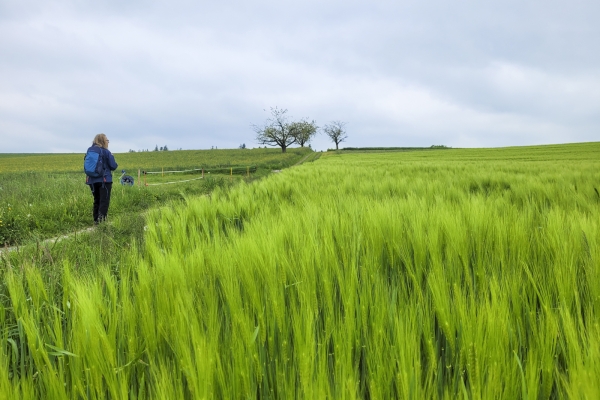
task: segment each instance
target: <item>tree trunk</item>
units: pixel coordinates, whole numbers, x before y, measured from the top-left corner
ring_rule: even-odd
[[[336,150],[340,149],[338,147],[338,142],[336,142]]]
[[[284,145],[281,146],[282,150],[282,153],[286,153],[286,146]]]

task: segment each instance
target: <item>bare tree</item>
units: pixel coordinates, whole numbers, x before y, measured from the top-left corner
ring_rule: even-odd
[[[292,123],[292,133],[295,137],[298,144],[302,147],[309,142],[312,138],[317,132],[318,128],[314,120],[310,122],[304,120],[300,120],[302,121]]]
[[[273,146],[280,146],[284,154],[288,146],[296,142],[296,138],[295,133],[296,129],[293,123],[288,122],[287,114],[287,109],[279,109],[276,107],[271,109],[271,117],[267,119],[267,120],[263,126],[251,125],[257,135],[256,139],[258,143]]]
[[[341,121],[333,121],[329,124],[324,126],[323,130],[328,137],[334,142],[336,146],[337,151],[339,147],[339,143],[345,141],[348,137],[346,133],[345,128],[346,123]]]

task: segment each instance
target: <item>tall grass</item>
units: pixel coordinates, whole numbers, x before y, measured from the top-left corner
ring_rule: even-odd
[[[120,169],[127,169],[130,173],[138,169],[154,171],[173,169],[249,166],[256,166],[271,169],[283,168],[293,164],[313,151],[309,148],[290,148],[286,153],[282,153],[280,149],[256,149],[190,150],[122,153],[114,154]],[[82,149],[82,153],[56,154],[0,154],[0,173],[27,172],[83,172],[83,152],[87,149]]]
[[[18,245],[67,233],[90,226],[91,222],[91,195],[88,187],[84,185],[85,177],[82,171],[82,155],[72,154],[4,154],[0,159],[0,245]],[[141,181],[153,185],[168,182],[177,183],[161,186],[153,186],[140,190],[140,179],[135,175],[136,188],[123,188],[118,184],[120,173],[113,172],[114,185],[110,211],[111,215],[130,214],[186,196],[205,194],[220,186],[224,186],[241,179],[252,180],[267,175],[271,170],[287,167],[307,157],[319,156],[308,148],[295,148],[284,154],[273,149],[223,150],[205,150],[129,153],[116,155],[120,168],[126,168],[133,176],[138,168],[160,172],[164,169],[186,170],[205,167],[204,181],[197,180],[202,171],[192,171],[193,176],[155,174],[142,177]]]
[[[28,172],[22,173],[0,174],[0,246],[9,245],[17,245],[69,233],[92,225],[92,207],[93,199],[89,188],[85,183],[84,174],[62,173]],[[220,176],[203,180],[170,185],[147,187],[122,187],[115,176],[112,192],[109,213],[111,217],[122,215],[133,217],[139,212],[158,205],[162,205],[171,200],[182,199],[188,196],[207,194],[217,187],[230,185],[230,180]]]
[[[187,198],[185,206],[161,208],[149,215],[142,251],[123,256],[116,265],[97,265],[86,274],[77,273],[67,261],[56,284],[49,284],[34,265],[12,266],[6,275],[0,319],[5,327],[0,342],[0,393],[23,398],[45,397],[66,398],[289,398],[596,398],[600,391],[600,317],[600,199],[594,190],[600,181],[600,159],[580,161],[574,152],[568,165],[533,157],[529,160],[458,162],[399,153],[332,155],[253,184],[226,191],[216,190],[210,197]]]

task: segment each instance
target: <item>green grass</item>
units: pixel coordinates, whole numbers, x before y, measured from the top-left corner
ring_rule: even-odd
[[[0,243],[8,245],[22,244],[76,231],[92,225],[91,209],[93,200],[90,190],[81,174],[32,172],[4,174],[0,189]],[[109,216],[134,215],[142,211],[165,203],[170,200],[182,199],[186,196],[192,196],[210,193],[216,187],[231,183],[228,177],[218,175],[201,180],[169,185],[146,187],[124,187],[115,181],[113,186]],[[166,180],[158,177],[150,182],[159,183]],[[176,176],[176,180],[186,178]],[[236,180],[241,178],[236,175]]]
[[[0,392],[11,398],[440,398],[597,398],[600,393],[600,194],[600,143],[566,146],[488,150],[452,150],[364,154],[325,153],[320,159],[249,184],[215,190],[210,196],[190,197],[149,212],[147,219],[129,224],[123,218],[83,238],[59,243],[54,248],[12,255],[4,263],[0,318],[5,329],[0,340]],[[127,243],[116,242],[110,229],[144,233]]]
[[[290,149],[288,153],[283,154],[272,149],[244,150],[175,151],[116,154],[119,169],[113,173],[114,184],[110,210],[110,216],[136,213],[171,200],[208,193],[216,187],[241,179],[251,180],[268,175],[271,169],[285,168],[297,162],[307,155],[314,154],[308,149]],[[11,168],[17,172],[0,172],[0,245],[14,245],[55,236],[62,233],[67,233],[90,226],[92,198],[88,187],[84,184],[85,176],[80,170],[82,166],[82,155],[15,155],[0,158],[0,170]],[[127,165],[136,165],[146,170],[162,172],[164,163],[165,171],[204,168],[206,180],[184,181],[202,177],[202,171],[183,173],[152,174],[138,179],[137,168],[128,168],[128,174],[132,175],[138,184],[132,188],[123,188],[118,183],[120,172]],[[152,186],[141,188],[137,186],[144,181]],[[154,186],[165,182],[182,182],[174,184]],[[39,170],[26,172],[27,168]],[[59,172],[76,170],[80,172]]]
[[[161,168],[175,170],[194,168],[227,167],[239,167],[254,166],[267,169],[280,169],[293,164],[313,150],[306,148],[291,148],[285,153],[281,153],[281,149],[262,149],[190,150],[125,153],[118,153],[114,154],[120,170],[125,169],[131,174],[137,174],[138,169],[149,171],[161,171]],[[56,172],[83,172],[83,153],[78,154],[3,154],[0,158],[0,173],[33,171]]]
[[[393,151],[415,151],[430,150],[451,149],[443,145],[435,146],[436,145],[428,147],[345,147],[339,150],[333,149],[328,149],[328,151],[339,151],[350,152],[348,151],[357,152],[370,152]]]

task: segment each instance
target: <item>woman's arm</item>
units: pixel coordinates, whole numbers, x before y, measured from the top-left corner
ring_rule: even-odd
[[[108,165],[111,171],[113,171],[117,169],[118,165],[116,162],[114,157],[110,151],[108,151]]]

